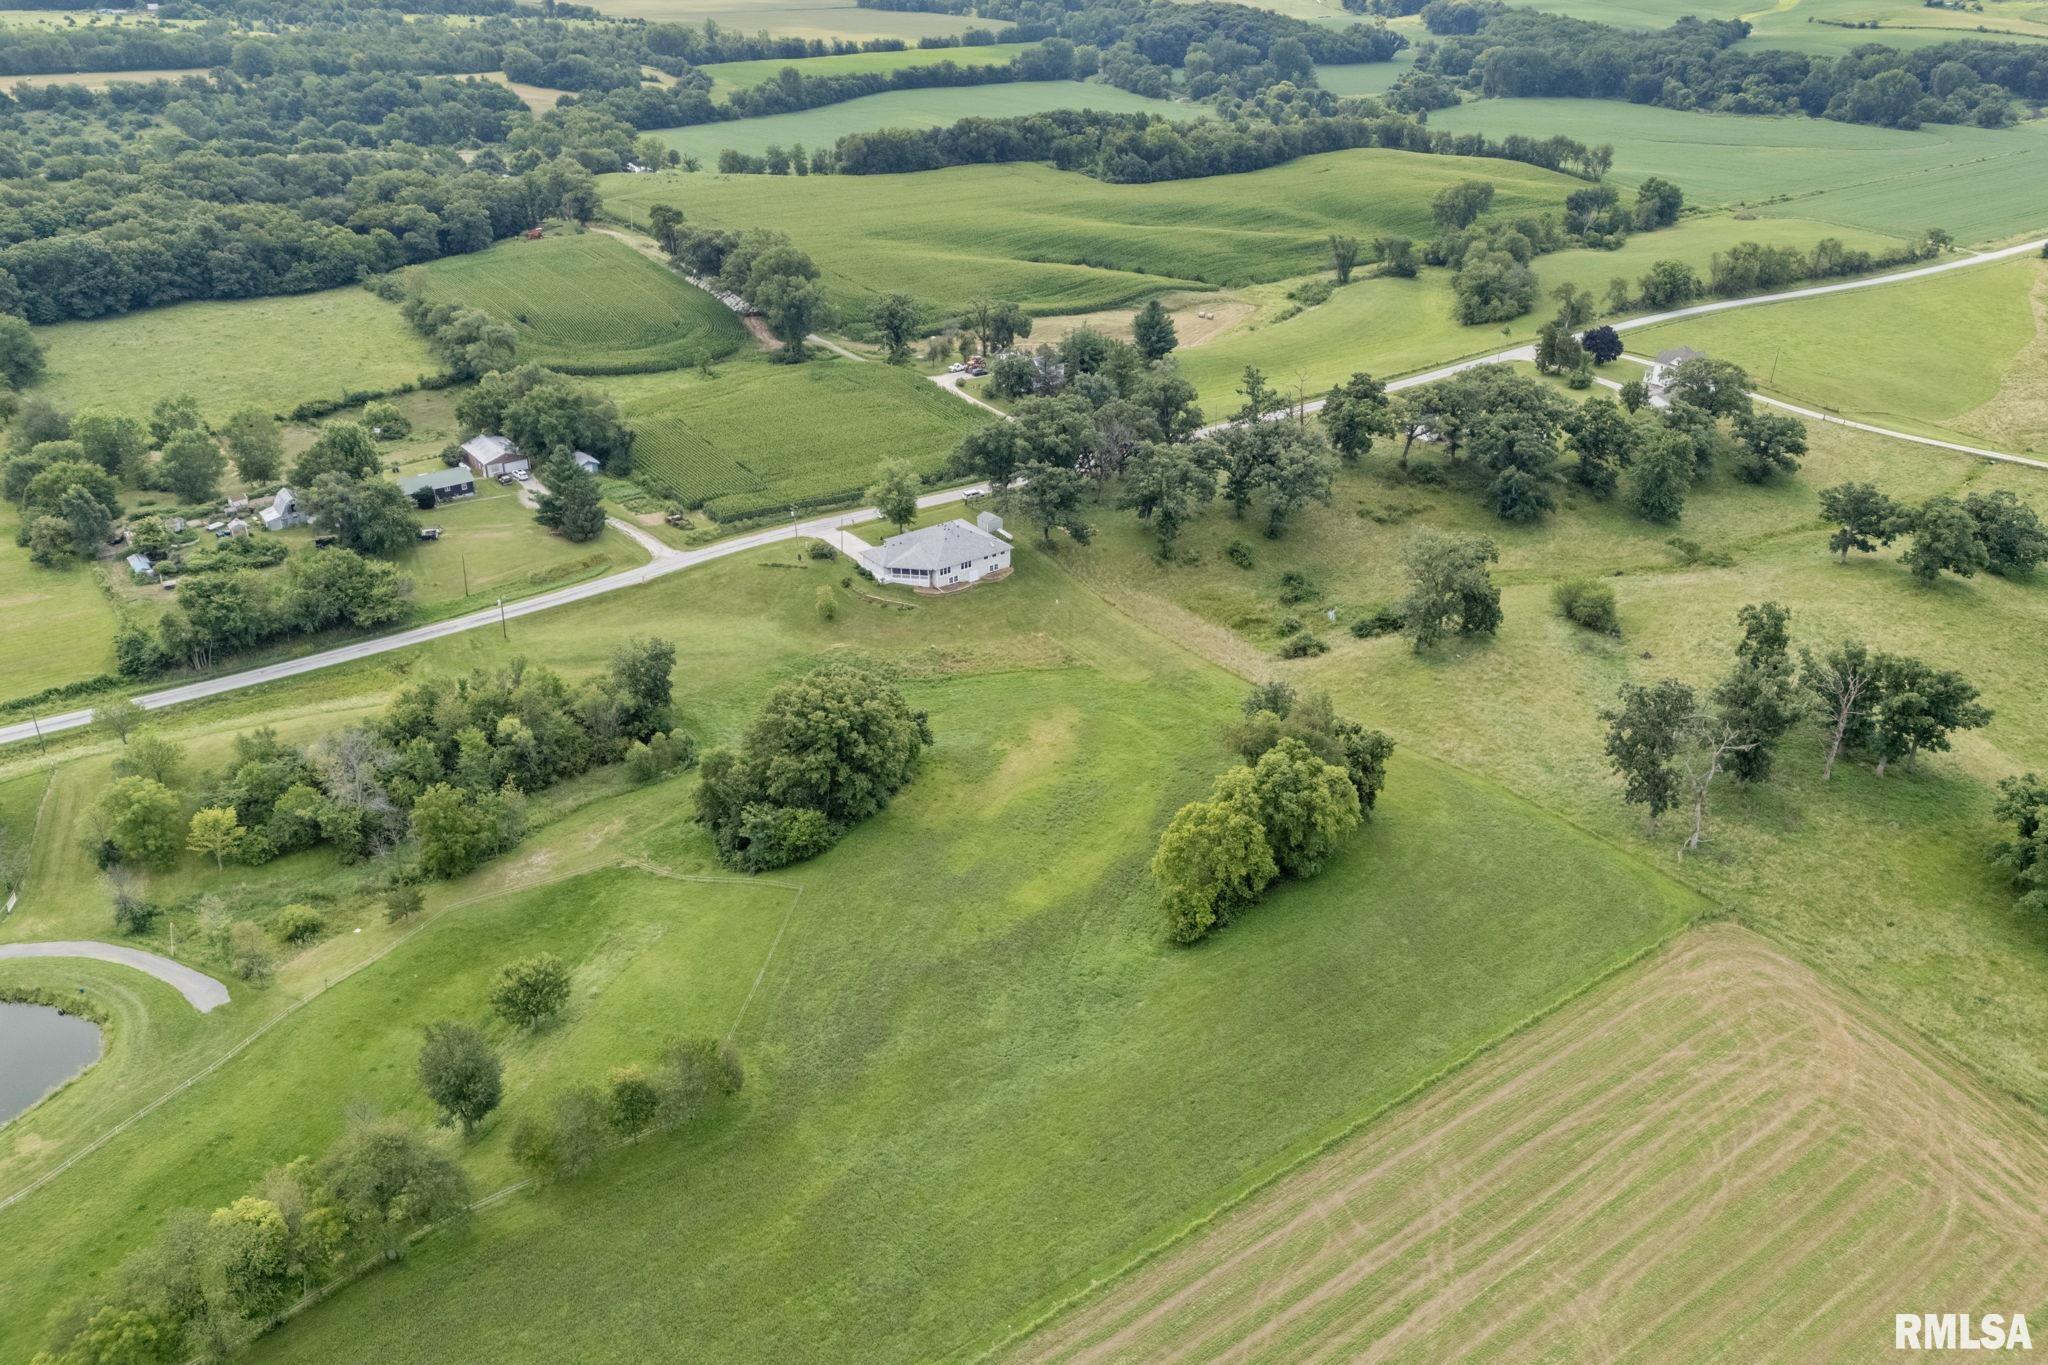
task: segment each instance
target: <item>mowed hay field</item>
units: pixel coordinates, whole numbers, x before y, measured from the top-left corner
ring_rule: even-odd
[[[1709,0],[1677,9],[1648,0],[1515,0],[1528,7],[1628,28],[1657,30],[1667,27],[1682,13],[1717,19],[1743,18],[1753,25],[1745,47],[1837,56],[1870,43],[1906,49],[1965,39],[2008,41],[2048,38],[2048,7],[2037,0],[1989,0],[1967,12],[1926,7],[1917,0],[1784,0],[1760,9],[1746,0]]]
[[[784,509],[790,502],[858,492],[872,481],[876,468],[886,460],[907,460],[924,473],[936,473],[962,434],[988,418],[988,414],[939,390],[919,374],[903,368],[847,360],[814,351],[814,360],[788,366],[754,355],[728,362],[712,380],[684,373],[606,385],[620,399],[623,419],[636,430],[635,461],[640,477],[665,484],[690,505],[708,503],[713,514],[725,519]]]
[[[1040,315],[1114,308],[1165,289],[1280,279],[1321,268],[1331,231],[1367,238],[1392,232],[1424,240],[1432,233],[1431,198],[1446,185],[1478,177],[1496,185],[1495,214],[1556,210],[1577,180],[1513,162],[1364,149],[1313,156],[1256,172],[1142,185],[1111,184],[1037,164],[959,167],[907,176],[607,176],[600,181],[610,209],[644,224],[649,206],[665,201],[683,207],[691,221],[738,229],[758,225],[783,229],[818,261],[834,302],[859,311],[879,295],[902,289],[942,314],[979,295],[1013,299]]]
[[[206,74],[206,68],[164,68],[95,72],[47,74],[0,78],[0,86],[40,88],[56,85],[78,85],[95,92],[104,91],[110,84],[141,83],[160,80],[173,81],[189,76]]]
[[[1117,113],[1144,112],[1182,121],[1209,116],[1204,107],[1133,94],[1113,86],[1077,81],[1036,81],[884,92],[795,112],[654,131],[652,135],[677,152],[698,157],[708,169],[726,148],[757,156],[771,146],[829,147],[842,136],[886,128],[918,128],[946,126],[968,117],[1012,117],[1065,109],[1087,109]],[[903,208],[914,212],[923,204],[915,198]]]
[[[194,394],[208,418],[220,418],[246,402],[281,412],[304,400],[393,387],[439,369],[420,338],[404,322],[397,307],[360,288],[343,288],[316,293],[249,300],[188,302],[114,317],[37,327],[34,334],[47,350],[47,373],[29,392],[66,410],[105,405],[140,417],[163,396]]]
[[[1847,995],[1744,930],[1704,927],[1231,1210],[1011,1351],[1011,1360],[1874,1360],[1891,1350],[1894,1313],[1968,1303],[1978,1313],[2037,1312],[2048,1295],[2048,1125],[1985,1091]]]
[[[882,10],[858,7],[853,0],[615,0],[601,11],[606,17],[700,26],[707,22],[748,34],[763,32],[782,37],[856,40],[895,38],[913,43],[923,37],[956,37],[977,28],[999,33],[1010,26],[1005,22],[936,13]]]
[[[1904,131],[1799,117],[1768,117],[1683,111],[1609,101],[1562,99],[1480,100],[1431,113],[1431,125],[1455,132],[1561,134],[1615,147],[1614,179],[1629,185],[1655,173],[1679,183],[1691,205],[1748,206],[1761,213],[1811,219],[1905,238],[1930,226],[1945,227],[1964,243],[1993,242],[2048,229],[2048,209],[2038,188],[2048,177],[2048,120],[1998,131],[1942,124]]]
[[[598,231],[531,239],[512,239],[477,253],[443,258],[417,272],[430,300],[480,308],[516,328],[520,360],[571,373],[600,374],[684,367],[725,357],[749,342],[740,320],[715,298],[621,240]]]
[[[46,688],[79,681],[111,669],[113,662],[112,640],[118,614],[98,581],[99,567],[79,564],[47,569],[31,563],[28,550],[14,543],[20,519],[14,506],[0,507],[0,702],[33,694]]]
[[[1002,65],[1036,45],[1029,42],[924,49],[914,47],[896,51],[860,52],[800,59],[768,59],[705,64],[695,69],[713,79],[713,93],[753,87],[776,80],[783,69],[792,67],[807,77],[889,72],[950,62],[960,65]]]
[[[1675,322],[1627,334],[1629,350],[1642,356],[1685,344],[1742,365],[1768,390],[1800,403],[1886,425],[2017,452],[2048,451],[2048,262],[2026,257],[1879,289],[1796,301]]]

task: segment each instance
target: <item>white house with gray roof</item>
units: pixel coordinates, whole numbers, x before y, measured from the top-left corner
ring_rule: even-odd
[[[930,591],[960,588],[1006,573],[1011,569],[1011,544],[1001,533],[1001,517],[983,512],[975,525],[959,518],[894,536],[875,546],[866,546],[854,552],[862,568],[878,582],[899,584]]]

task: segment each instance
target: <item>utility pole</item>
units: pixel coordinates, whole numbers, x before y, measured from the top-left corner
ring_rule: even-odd
[[[463,597],[466,598],[469,594],[469,590],[466,566],[466,552],[461,552],[460,557],[463,586]]]
[[[509,642],[509,631],[506,619],[504,598],[500,597],[497,601],[501,619],[501,636]]]

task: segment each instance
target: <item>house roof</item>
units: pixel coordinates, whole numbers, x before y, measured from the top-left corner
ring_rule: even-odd
[[[601,463],[593,456],[586,451],[577,450],[572,453],[572,460],[578,467],[590,472],[597,472],[601,467]]]
[[[140,574],[153,572],[153,566],[147,556],[140,552],[130,553],[126,558],[127,565],[131,571]]]
[[[871,558],[886,570],[939,570],[968,563],[1010,549],[1007,544],[957,517],[935,526],[923,528],[888,538],[877,547]]]
[[[1678,364],[1688,360],[1705,358],[1705,353],[1687,346],[1681,346],[1659,352],[1654,359],[1659,366],[1669,366]]]
[[[513,443],[501,436],[481,434],[463,443],[462,449],[467,454],[487,462],[502,459],[517,453]]]
[[[398,486],[403,493],[412,494],[424,489],[432,489],[438,492],[453,487],[474,484],[475,474],[464,465],[431,470],[398,480]]]

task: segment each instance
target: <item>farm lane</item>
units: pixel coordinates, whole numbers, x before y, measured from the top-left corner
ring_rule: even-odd
[[[0,959],[84,958],[126,966],[145,973],[172,986],[202,1014],[229,1003],[229,991],[218,980],[168,958],[134,948],[91,941],[46,941],[0,944]]]
[[[203,699],[363,659],[589,599],[713,561],[782,541],[819,538],[823,532],[881,519],[881,511],[872,506],[754,532],[690,551],[666,548],[651,563],[514,602],[508,602],[461,616],[258,668],[139,695],[132,699],[144,709],[156,709]],[[91,723],[92,710],[82,709],[0,727],[0,746],[80,728]],[[985,483],[974,483],[923,495],[917,500],[920,508],[936,507],[988,491]]]

